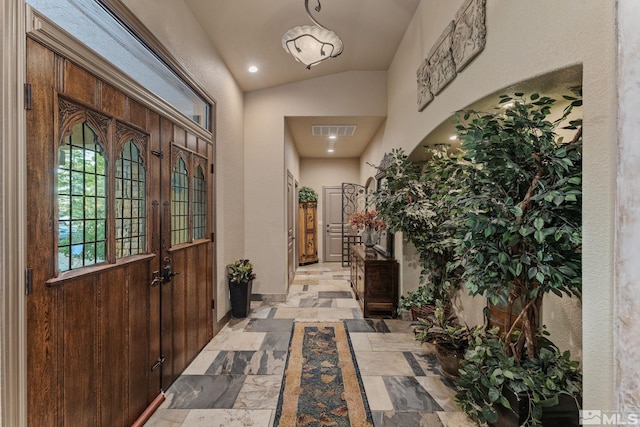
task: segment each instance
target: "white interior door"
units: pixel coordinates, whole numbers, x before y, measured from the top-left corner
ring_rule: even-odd
[[[342,187],[323,187],[323,193],[324,215],[323,214],[324,232],[324,248],[323,252],[324,256],[323,262],[342,262]]]

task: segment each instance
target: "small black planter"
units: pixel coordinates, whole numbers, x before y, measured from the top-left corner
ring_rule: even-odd
[[[248,316],[250,310],[250,306],[252,290],[252,284],[253,280],[247,280],[249,281],[233,282],[229,281],[231,308],[232,317],[237,318],[244,318]]]
[[[517,394],[508,388],[504,388],[503,393],[511,405],[511,410],[505,408],[501,405],[497,404],[494,406],[499,415],[497,423],[488,423],[492,427],[516,427],[521,425],[528,418],[529,410],[529,403],[527,393],[521,393]],[[542,423],[545,427],[579,427],[579,409],[574,398],[567,395],[559,395],[559,404],[555,406],[543,408]],[[581,399],[579,401],[581,405]]]

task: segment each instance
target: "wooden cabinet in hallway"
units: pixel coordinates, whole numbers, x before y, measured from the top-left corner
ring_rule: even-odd
[[[317,225],[318,221],[317,214],[317,203],[313,202],[299,202],[298,215],[298,225],[299,229],[298,233],[299,243],[298,247],[299,259],[299,265],[304,265],[318,262],[317,233]]]

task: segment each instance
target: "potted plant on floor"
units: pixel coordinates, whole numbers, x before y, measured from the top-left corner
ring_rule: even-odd
[[[507,315],[504,321],[504,334],[497,340],[491,337],[479,341],[467,355],[473,362],[461,377],[459,402],[477,422],[498,423],[498,412],[493,406],[477,407],[477,399],[468,399],[482,391],[486,392],[480,400],[514,410],[505,396],[509,390],[529,395],[528,414],[524,416],[526,425],[540,425],[539,414],[543,407],[557,402],[557,394],[569,394],[579,401],[580,389],[578,382],[573,380],[569,384],[551,379],[547,386],[534,380],[542,377],[541,372],[564,376],[570,364],[567,355],[540,338],[542,298],[549,294],[581,297],[581,120],[571,121],[568,128],[576,130],[574,138],[566,142],[557,136],[556,130],[582,102],[578,97],[565,97],[569,103],[558,119],[552,122],[548,118],[556,100],[536,94],[526,97],[521,92],[512,96],[501,96],[500,105],[511,101],[512,107],[492,115],[467,110],[459,115],[458,136],[462,143],[466,182],[461,184],[467,191],[456,200],[464,215],[459,217],[459,236],[456,261],[450,266],[464,268],[465,285],[471,295],[483,295],[495,305],[505,306],[507,313],[514,313],[515,319]],[[490,386],[477,384],[479,372],[496,376]],[[521,382],[501,381],[505,371],[513,376]]]
[[[415,333],[415,339],[422,343],[429,343],[435,346],[437,360],[440,364],[442,374],[446,377],[454,380],[458,378],[459,374],[460,361],[464,359],[465,351],[467,350],[470,337],[477,329],[482,328],[482,324],[471,328],[465,325],[459,323],[456,315],[446,310],[444,305],[440,300],[436,305],[434,313],[427,318],[421,318],[412,323]]]
[[[415,290],[411,291],[407,291],[405,295],[400,296],[398,307],[398,315],[405,311],[409,312],[413,321],[416,321],[421,318],[426,319],[433,315],[435,312],[437,300],[434,294],[434,286],[421,285]],[[449,306],[447,312],[451,312]]]
[[[519,362],[505,352],[504,341],[497,335],[498,327],[487,330],[475,330],[469,336],[469,346],[460,365],[460,375],[457,379],[458,390],[456,400],[459,406],[473,419],[479,423],[487,422],[492,426],[501,427],[524,426],[563,427],[579,425],[579,416],[575,408],[581,406],[582,377],[578,362],[571,360],[569,352],[562,352],[550,341],[543,336],[538,336],[539,348],[538,357],[526,357]]]
[[[247,259],[239,259],[227,265],[227,274],[230,293],[231,309],[231,313],[234,318],[243,318],[247,317],[250,310],[250,306],[252,290],[252,283],[256,276],[253,270],[252,263]]]
[[[457,208],[453,201],[461,188],[454,183],[465,182],[458,176],[466,170],[458,167],[458,157],[449,154],[447,146],[439,146],[427,149],[429,160],[422,164],[411,161],[402,149],[395,149],[385,155],[384,166],[377,167],[383,184],[373,195],[373,203],[391,232],[402,232],[403,238],[416,248],[422,269],[419,288],[400,297],[399,310],[411,309],[415,317],[425,317],[433,313],[436,301],[442,300],[448,308],[453,294],[459,287],[458,277],[460,270],[448,270],[448,264],[453,260],[455,228],[451,218],[457,215]],[[416,316],[415,311],[427,309]]]

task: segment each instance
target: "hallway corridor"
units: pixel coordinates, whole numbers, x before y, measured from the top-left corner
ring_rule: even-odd
[[[399,426],[462,427],[475,425],[455,408],[453,384],[440,375],[432,348],[414,340],[410,322],[397,319],[364,319],[349,285],[349,270],[341,267],[338,262],[300,267],[290,288],[287,301],[283,303],[253,302],[250,317],[243,319],[232,319],[203,350],[185,371],[166,392],[166,400],[145,425],[149,427],[243,426],[264,427],[272,426],[287,359],[287,351],[294,321],[345,320],[364,386],[368,402],[376,427]]]

